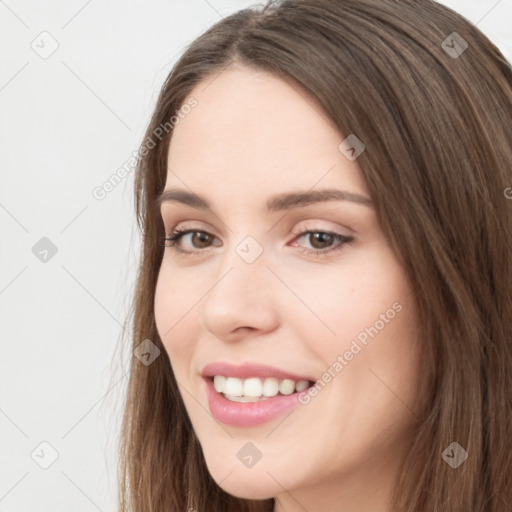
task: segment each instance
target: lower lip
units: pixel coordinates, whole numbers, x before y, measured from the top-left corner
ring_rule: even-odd
[[[210,411],[217,420],[225,424],[241,427],[251,427],[263,424],[276,418],[288,410],[299,404],[299,397],[303,394],[307,394],[307,389],[298,393],[296,392],[290,395],[280,395],[257,402],[248,402],[244,403],[231,401],[225,398],[222,394],[217,392],[211,379],[205,378]]]

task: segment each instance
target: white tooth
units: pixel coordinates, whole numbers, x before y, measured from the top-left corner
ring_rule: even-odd
[[[262,393],[262,386],[260,378],[254,377],[256,378],[249,378],[244,380],[243,387],[243,395],[246,397],[261,397]]]
[[[309,387],[309,381],[305,380],[295,381],[290,379],[286,379],[279,381],[275,378],[270,377],[263,380],[257,377],[245,379],[241,379],[233,377],[227,377],[218,375],[213,378],[214,387],[217,392],[222,393],[230,400],[241,402],[252,402],[267,398],[276,396],[279,392],[283,395],[289,395],[295,392],[303,391]]]
[[[258,402],[262,400],[266,400],[268,398],[262,397],[247,397],[243,396],[239,397],[224,395],[227,400],[238,402]]]
[[[277,395],[279,391],[279,384],[277,379],[273,378],[267,378],[264,380],[263,387],[263,396],[268,397],[272,397]]]
[[[289,395],[293,393],[295,389],[295,381],[294,381],[290,379],[285,379],[279,383],[279,391],[284,395]]]
[[[225,383],[226,381],[226,377],[222,376],[214,376],[214,386],[216,391],[220,393],[222,393],[224,390]]]
[[[235,396],[239,397],[243,395],[243,382],[241,379],[232,377],[227,377],[224,387],[223,391],[226,395]]]
[[[305,380],[300,380],[302,381],[298,381],[295,386],[295,390],[298,392],[302,391],[308,388],[309,386],[309,381]]]

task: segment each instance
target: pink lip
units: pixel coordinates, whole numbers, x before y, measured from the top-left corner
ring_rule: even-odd
[[[299,404],[299,398],[301,394],[306,394],[308,389],[298,393],[294,393],[290,395],[280,395],[257,402],[251,402],[247,403],[235,402],[229,400],[215,390],[212,377],[204,377],[210,410],[216,419],[222,423],[240,427],[251,427],[263,424],[279,416],[287,410]]]
[[[225,362],[219,361],[206,365],[200,374],[204,377],[212,377],[216,375],[231,377],[235,377],[243,379],[253,377],[258,377],[262,378],[273,377],[279,380],[288,379],[297,381],[304,380],[315,382],[317,379],[310,376],[301,376],[294,374],[265,365],[250,363],[244,363],[239,365],[235,365]]]

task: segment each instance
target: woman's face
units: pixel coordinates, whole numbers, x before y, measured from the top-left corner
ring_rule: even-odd
[[[234,66],[198,85],[191,94],[198,104],[175,125],[170,146],[166,191],[183,191],[162,202],[161,213],[168,236],[175,230],[192,230],[165,248],[156,290],[155,312],[158,331],[168,353],[182,397],[212,477],[226,491],[237,496],[256,499],[277,497],[276,510],[342,510],[378,504],[371,510],[383,510],[392,479],[408,447],[409,434],[414,421],[419,369],[419,340],[413,290],[381,230],[354,152],[338,149],[344,138],[333,126],[318,104],[302,89],[266,73]],[[208,368],[228,395],[280,395],[247,402],[225,398],[203,374],[210,363],[228,363],[234,367]],[[317,381],[316,390],[293,392],[298,380]],[[191,200],[190,193],[201,197],[208,207]],[[339,193],[320,195],[325,190]]]

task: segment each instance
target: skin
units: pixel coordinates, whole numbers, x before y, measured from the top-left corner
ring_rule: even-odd
[[[165,248],[155,294],[155,313],[158,331],[168,353],[191,423],[200,442],[209,471],[220,487],[236,496],[253,499],[276,498],[275,512],[314,511],[333,512],[390,511],[390,495],[396,472],[409,446],[420,371],[417,311],[412,288],[382,232],[373,207],[349,201],[326,201],[279,212],[267,212],[266,199],[278,193],[334,188],[370,197],[357,160],[351,162],[338,150],[342,137],[317,102],[295,83],[284,81],[267,73],[233,65],[198,85],[191,94],[199,104],[174,128],[169,151],[169,169],[165,188],[182,188],[205,197],[212,208],[204,211],[178,202],[163,203],[161,211],[167,234],[176,228],[205,230],[211,238],[188,234],[175,243],[184,250],[197,250],[196,254],[179,253],[175,246]],[[223,425],[211,415],[201,371],[206,364],[216,361],[263,363],[301,375],[310,375],[320,380],[328,368],[347,351],[358,334],[371,326],[397,302],[402,309],[337,373],[307,405],[300,405],[271,422],[252,428]],[[263,253],[252,263],[245,262],[234,249],[249,235],[262,247]],[[262,452],[262,458],[249,469],[235,455],[249,441]],[[317,239],[314,234],[296,235],[305,230],[354,237],[352,242],[341,246],[337,239]]]

